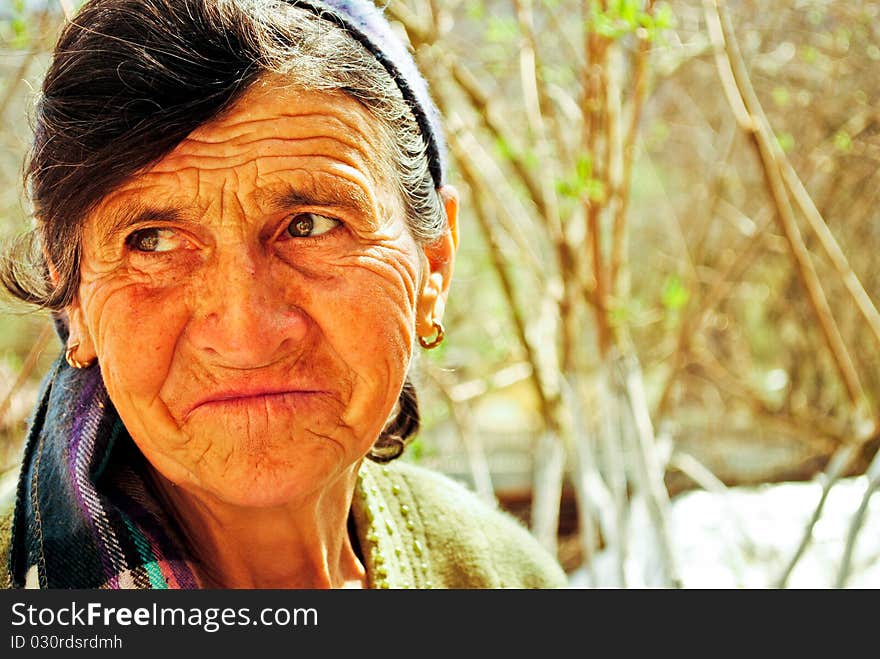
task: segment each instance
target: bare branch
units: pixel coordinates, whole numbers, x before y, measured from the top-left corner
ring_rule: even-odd
[[[458,383],[449,389],[449,396],[454,403],[462,403],[474,400],[487,393],[496,391],[515,384],[531,377],[533,369],[532,363],[524,362],[518,362],[502,368],[485,378],[480,378]]]
[[[521,270],[526,268],[542,282],[548,274],[546,258],[538,251],[536,243],[528,239],[539,223],[520,201],[520,197],[496,162],[476,137],[471,129],[464,126],[455,113],[450,113],[448,123],[451,132],[457,135],[462,148],[474,162],[477,169],[481,174],[486,184],[486,189],[492,191],[492,200],[502,212],[495,213],[494,218],[502,230],[498,234],[500,247],[502,237],[512,241],[520,258],[518,265]]]
[[[477,494],[488,503],[493,506],[497,505],[488,460],[479,434],[473,431],[473,421],[469,403],[455,400],[452,394],[453,388],[436,368],[427,368],[427,372],[449,407],[452,420],[458,431],[459,437],[465,453]]]
[[[709,314],[714,309],[729,295],[740,275],[756,256],[758,247],[772,223],[772,218],[768,218],[750,238],[745,247],[738,250],[736,257],[719,276],[715,285],[697,304],[680,325],[675,352],[673,354],[669,372],[654,414],[655,421],[660,422],[667,414],[671,400],[672,389],[678,374],[686,360],[693,337],[697,335]]]
[[[733,79],[737,93],[751,120],[741,124],[748,133],[759,155],[767,187],[776,207],[779,224],[788,242],[790,252],[814,313],[819,323],[831,356],[852,403],[859,410],[868,409],[868,402],[851,357],[833,315],[806,246],[801,235],[788,198],[769,127],[760,120],[760,105],[750,81],[722,0],[703,0],[708,24],[720,24],[720,34],[710,30],[718,71],[729,70],[730,74],[718,73],[723,81]]]
[[[833,455],[826,468],[818,477],[822,487],[822,492],[818,503],[812,515],[804,529],[800,543],[775,583],[775,588],[785,588],[792,572],[811,542],[814,527],[821,517],[829,492],[833,486],[848,469],[857,452],[855,443],[843,446]]]
[[[640,34],[635,59],[633,65],[633,88],[630,112],[630,119],[622,147],[623,165],[622,178],[620,182],[620,188],[617,192],[618,202],[613,222],[610,274],[609,286],[612,292],[616,290],[620,270],[625,267],[626,247],[626,218],[630,196],[632,170],[641,115],[647,88],[647,64],[649,59],[650,41],[647,34]],[[653,11],[654,0],[648,0],[645,11],[649,16]]]
[[[39,39],[35,39],[35,42],[25,54],[16,70],[12,74],[0,100],[0,118],[4,115],[5,111],[16,94],[19,85],[24,81],[31,66],[42,49]],[[36,18],[36,30],[41,36],[48,24],[48,20],[50,15],[48,11],[41,11]]]
[[[67,20],[71,20],[75,14],[75,9],[73,3],[69,0],[59,0],[59,4]]]
[[[852,557],[858,535],[862,528],[872,495],[880,488],[880,451],[875,456],[867,471],[868,483],[859,507],[854,515],[849,528],[845,547],[835,585],[838,589],[845,587],[851,568]]]
[[[670,535],[667,514],[669,506],[669,497],[663,479],[664,469],[659,463],[653,426],[649,415],[641,371],[634,356],[630,355],[619,362],[625,394],[635,427],[635,436],[632,447],[640,486],[648,504],[648,510],[657,535],[657,540],[668,586],[677,588],[682,586]]]
[[[16,379],[12,386],[0,405],[0,421],[4,418],[10,407],[13,397],[21,388],[31,375],[48,343],[54,332],[54,327],[51,322],[47,322],[36,339],[23,363]]]
[[[708,28],[718,57],[718,44],[725,44],[727,53],[727,66],[719,62],[717,67],[729,104],[742,128],[764,143],[761,148],[769,152],[775,166],[781,171],[782,179],[794,198],[795,202],[816,235],[878,343],[880,346],[880,315],[850,266],[845,256],[785,154],[775,141],[768,139],[769,123],[753,90],[742,62],[731,26],[722,2],[717,11],[709,11],[711,0],[704,0]]]
[[[495,139],[508,146],[510,151],[509,158],[510,164],[514,172],[525,188],[531,200],[535,205],[540,215],[545,218],[550,216],[550,209],[547,205],[541,183],[535,176],[529,168],[518,148],[514,148],[516,141],[503,123],[495,119],[496,113],[491,109],[489,99],[482,87],[475,77],[465,65],[456,59],[448,59],[447,63],[452,78],[463,92],[486,129]]]
[[[670,460],[670,466],[677,469],[690,478],[700,487],[706,491],[712,493],[720,498],[726,513],[735,526],[739,537],[739,541],[747,551],[754,552],[755,548],[754,542],[743,522],[740,512],[732,504],[729,497],[729,489],[711,470],[689,453],[677,449],[672,452]]]
[[[416,48],[423,44],[429,44],[433,42],[437,35],[435,27],[436,14],[432,15],[431,20],[423,20],[416,16],[404,3],[399,0],[391,0],[387,5],[386,9],[390,17],[399,22],[405,27],[411,43]]]
[[[818,238],[820,243],[837,271],[879,346],[880,346],[880,314],[852,269],[839,245],[788,160],[784,156],[780,160],[784,180],[792,194],[796,203]]]
[[[527,336],[525,318],[515,293],[515,286],[507,270],[506,263],[499,246],[494,226],[484,205],[484,200],[492,198],[486,187],[484,182],[459,142],[458,136],[453,133],[450,137],[450,148],[458,164],[463,177],[472,190],[472,201],[474,205],[474,213],[488,246],[493,268],[496,272],[510,313],[516,335],[526,354],[527,360],[532,367],[530,378],[537,394],[545,423],[554,428],[558,427],[553,410],[553,406],[541,380],[540,373],[541,364]]]

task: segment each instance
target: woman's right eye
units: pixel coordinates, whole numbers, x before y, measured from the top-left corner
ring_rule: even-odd
[[[183,240],[176,231],[169,229],[152,227],[135,231],[128,236],[126,240],[127,246],[134,251],[150,253],[166,252],[171,251],[180,247]]]

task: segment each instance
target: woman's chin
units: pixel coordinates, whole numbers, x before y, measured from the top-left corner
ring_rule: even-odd
[[[345,467],[336,452],[323,455],[310,455],[308,460],[298,460],[294,463],[281,461],[267,464],[265,460],[255,461],[244,461],[235,465],[227,465],[222,473],[201,474],[199,486],[218,501],[231,506],[265,508],[299,504],[318,496],[338,479]]]
[[[225,486],[211,492],[214,499],[219,501],[226,505],[237,508],[261,508],[265,509],[282,507],[307,497],[308,492],[303,492],[294,484],[262,483],[249,487],[231,487]]]

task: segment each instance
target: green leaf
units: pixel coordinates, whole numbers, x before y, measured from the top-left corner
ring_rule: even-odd
[[[622,0],[619,4],[619,18],[633,29],[637,26],[637,18],[638,8],[633,0]]]
[[[614,21],[604,14],[598,14],[591,22],[592,31],[600,35],[610,39],[616,39],[621,33]]]
[[[665,280],[661,296],[662,305],[668,310],[673,311],[679,310],[685,306],[689,299],[689,294],[678,275],[671,275]]]
[[[775,104],[780,107],[785,107],[789,104],[791,97],[789,90],[786,87],[778,86],[772,90],[772,97]]]
[[[803,61],[809,64],[813,64],[816,63],[819,54],[817,49],[812,46],[805,46],[801,51],[801,57]]]
[[[606,189],[604,184],[602,181],[595,179],[589,179],[586,184],[586,191],[590,200],[596,202],[604,202],[606,199]]]
[[[576,166],[576,173],[578,181],[586,181],[591,178],[592,172],[592,161],[590,155],[582,155],[578,160]]]
[[[779,145],[783,152],[788,153],[792,151],[795,145],[795,140],[792,134],[787,132],[784,132],[777,135],[776,138]]]
[[[557,194],[564,197],[571,198],[578,198],[576,192],[568,181],[557,181],[555,187]]]
[[[630,308],[625,304],[621,304],[612,306],[609,311],[609,317],[612,325],[616,327],[622,327],[627,325],[631,322],[632,312]]]
[[[22,17],[16,16],[10,23],[13,32],[16,37],[26,36],[27,30],[27,24],[26,20]]]
[[[405,454],[413,463],[417,463],[422,460],[424,452],[424,443],[421,437],[416,437],[412,442],[407,445]]]
[[[495,147],[500,156],[505,159],[508,160],[512,159],[514,155],[514,152],[510,144],[502,138],[498,137],[495,141]]]
[[[853,144],[851,136],[843,129],[839,129],[835,134],[833,139],[834,147],[839,151],[843,153],[851,153]]]
[[[510,44],[518,38],[519,31],[517,22],[512,17],[505,17],[491,16],[489,20],[485,35],[486,40],[491,43],[495,43]]]
[[[27,21],[22,17],[16,16],[10,22],[10,26],[13,35],[12,46],[15,48],[25,48],[29,42],[29,33]]]
[[[654,25],[657,30],[665,30],[674,27],[676,23],[676,19],[671,7],[665,3],[661,3],[656,8],[654,14]]]
[[[557,182],[556,187],[557,192],[563,196],[575,199],[580,199],[586,195],[592,200],[596,201],[600,199],[604,196],[604,187],[601,182],[597,181],[592,178],[592,162],[590,156],[584,155],[577,161],[574,174],[571,178],[562,180]]]
[[[485,18],[486,10],[483,2],[469,2],[467,5],[466,14],[469,19],[476,21],[481,21]]]

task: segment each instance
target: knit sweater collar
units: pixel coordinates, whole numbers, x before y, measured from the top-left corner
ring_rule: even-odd
[[[361,547],[370,588],[433,588],[437,578],[433,575],[423,523],[418,504],[406,480],[402,478],[393,466],[381,466],[365,461],[360,470],[358,483],[352,503],[352,513],[354,518],[358,541]]]

